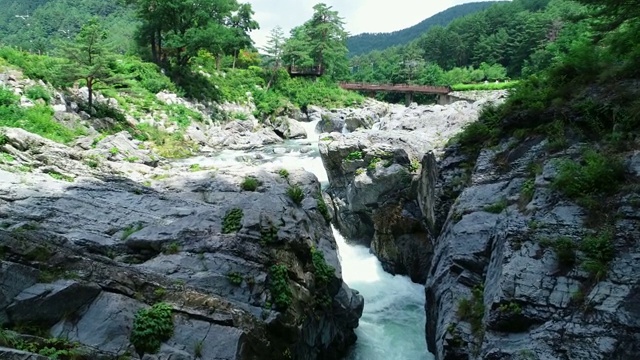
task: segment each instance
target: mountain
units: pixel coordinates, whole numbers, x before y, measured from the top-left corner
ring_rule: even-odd
[[[349,50],[349,56],[354,56],[366,53],[375,50],[382,50],[392,46],[405,44],[417,38],[434,26],[445,26],[457,18],[483,10],[499,1],[485,1],[462,4],[452,7],[433,16],[409,28],[388,33],[365,33],[349,37],[347,40],[347,46]]]
[[[117,1],[91,0],[0,0],[0,32],[0,45],[8,45],[15,46],[32,51],[49,51],[54,47],[57,40],[75,36],[81,27],[92,17],[97,16],[103,20],[110,39],[118,52],[125,52],[130,49],[133,43],[132,39],[138,22],[132,9],[122,5]]]

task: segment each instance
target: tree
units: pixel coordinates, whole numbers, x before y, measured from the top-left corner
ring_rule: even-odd
[[[310,45],[311,49],[310,56],[321,69],[329,73],[330,76],[336,77],[345,74],[347,70],[347,57],[348,50],[346,46],[347,33],[344,29],[344,24],[343,19],[339,16],[337,11],[333,11],[331,7],[323,3],[319,3],[313,7],[314,13],[311,20],[307,22],[305,28],[310,41]]]
[[[270,70],[270,77],[266,89],[268,90],[271,86],[280,68],[282,67],[285,39],[284,33],[281,27],[277,26],[271,32],[266,45],[263,49],[266,55],[265,58],[265,64]]]
[[[108,65],[112,58],[112,54],[106,41],[108,35],[96,18],[92,19],[82,27],[74,42],[69,42],[62,45],[62,55],[69,61],[63,68],[63,77],[74,80],[83,79],[86,83],[88,90],[88,105],[90,110],[93,104],[93,94],[94,86],[99,82],[108,82],[114,80],[114,75]]]
[[[137,5],[137,13],[141,23],[138,33],[138,39],[141,45],[150,49],[152,60],[160,65],[173,66],[180,68],[186,67],[190,59],[197,55],[199,50],[206,50],[216,56],[218,65],[224,53],[233,53],[236,57],[239,50],[251,44],[247,32],[257,28],[258,24],[251,19],[253,12],[249,4],[239,5],[236,0],[127,0]]]

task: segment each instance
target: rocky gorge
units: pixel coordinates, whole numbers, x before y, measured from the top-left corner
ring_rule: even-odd
[[[55,95],[53,105],[58,121],[86,125],[89,134],[66,146],[16,128],[3,128],[0,140],[0,259],[0,320],[4,328],[0,342],[2,359],[46,358],[42,350],[73,351],[88,359],[338,359],[353,345],[364,305],[362,295],[345,284],[340,257],[360,255],[338,249],[340,237],[331,230],[330,222],[349,242],[368,247],[388,273],[409,276],[415,283],[424,284],[427,348],[438,359],[639,359],[638,336],[640,332],[638,238],[640,228],[637,215],[640,154],[625,153],[625,171],[631,185],[614,194],[608,209],[617,215],[605,232],[592,229],[593,220],[584,206],[564,196],[552,185],[560,170],[558,158],[582,159],[581,143],[573,144],[563,151],[552,151],[545,136],[504,139],[499,145],[474,154],[448,142],[476,119],[482,107],[502,101],[506,92],[491,92],[446,106],[401,106],[368,101],[358,108],[289,110],[267,123],[258,122],[247,107],[229,104],[213,109],[210,104],[193,104],[170,94],[157,94],[161,102],[180,104],[209,118],[221,111],[240,117],[224,122],[192,121],[184,132],[195,157],[186,161],[168,160],[147,142],[125,131],[102,137],[96,129],[113,121],[79,112],[73,100]],[[318,149],[328,179],[324,190],[320,178],[288,162],[273,162],[275,155],[313,152],[313,142],[302,140],[294,151],[286,146],[289,139],[304,138],[315,129],[320,132]],[[605,249],[611,269],[595,277],[576,263],[593,261],[596,256],[585,247],[568,246],[566,239],[601,249],[600,237],[610,239],[613,247]],[[0,79],[18,94],[28,81],[13,73]],[[172,126],[158,113],[131,122],[148,121],[172,131]],[[217,161],[231,149],[232,161]],[[106,97],[97,102],[118,105]],[[21,106],[33,106],[23,96]],[[428,358],[426,350],[415,359]]]

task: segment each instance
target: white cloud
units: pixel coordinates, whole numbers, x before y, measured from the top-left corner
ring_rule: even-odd
[[[473,1],[474,0],[448,0],[440,1],[418,0],[327,0],[323,2],[339,12],[340,16],[344,18],[346,30],[353,35],[365,32],[388,32],[407,28],[439,12],[456,5]],[[313,12],[312,7],[322,0],[244,0],[251,3],[256,14],[256,20],[260,23],[261,29],[256,31],[251,34],[258,47],[264,46],[271,30],[277,26],[281,26],[287,34],[290,29],[303,23],[311,17]]]

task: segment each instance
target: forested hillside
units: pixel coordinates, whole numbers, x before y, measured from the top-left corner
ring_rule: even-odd
[[[482,2],[476,2],[458,5],[434,15],[411,27],[389,33],[365,33],[347,37],[347,45],[350,56],[356,56],[376,50],[382,50],[394,46],[406,44],[414,40],[434,26],[445,26],[454,20],[460,17],[483,10],[497,2],[486,1]],[[415,11],[415,9],[407,9],[407,11]]]
[[[398,46],[382,51],[375,51],[351,58],[352,80],[377,83],[410,83],[448,85],[518,78],[535,73],[549,66],[552,60],[569,48],[572,42],[588,31],[588,22],[578,20],[586,14],[586,7],[570,0],[516,0],[512,2],[495,4],[487,9],[455,20],[445,27],[435,26],[408,45]]]
[[[125,6],[119,1],[85,0],[32,0],[28,1],[6,0],[0,0],[0,44],[16,46],[34,52],[51,51],[59,40],[66,40],[74,38],[81,28],[91,17],[96,16],[103,19],[110,40],[116,46],[115,50],[122,53],[132,49],[134,42],[134,33],[138,23],[132,8]]]

